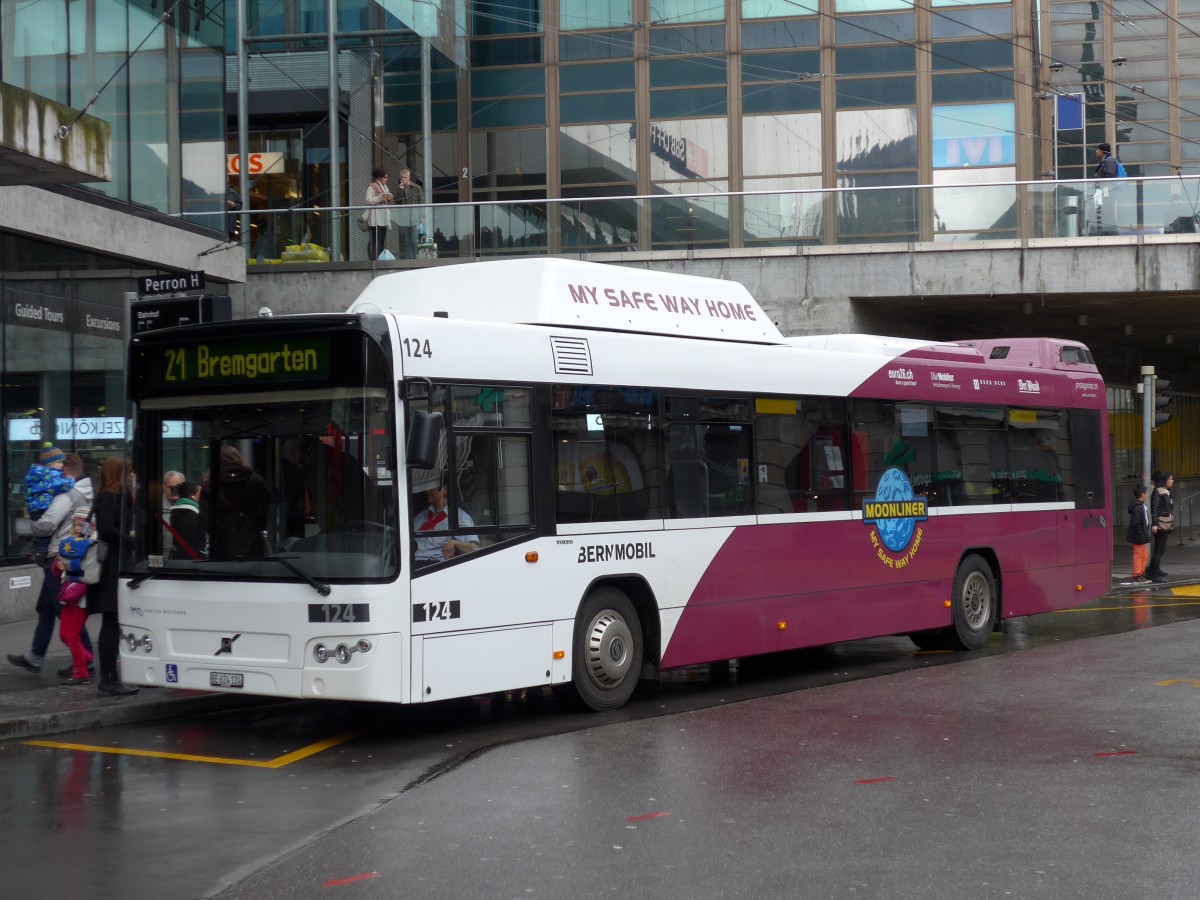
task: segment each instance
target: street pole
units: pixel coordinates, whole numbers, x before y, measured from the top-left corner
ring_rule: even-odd
[[[1143,437],[1142,460],[1142,481],[1148,496],[1150,480],[1152,441],[1152,433],[1155,416],[1153,390],[1155,374],[1155,366],[1141,366],[1142,383],[1141,388],[1143,407]]]

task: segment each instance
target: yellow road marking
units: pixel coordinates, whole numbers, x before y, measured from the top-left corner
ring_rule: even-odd
[[[1057,613],[1076,613],[1106,611],[1119,611],[1140,610],[1158,608],[1167,608],[1200,605],[1200,600],[1174,603],[1141,603],[1116,607],[1078,607],[1051,611]]]
[[[252,760],[135,749],[37,740],[24,741],[25,745],[55,749],[101,753],[214,764],[277,769],[311,756],[362,735],[365,731],[352,731],[313,744],[271,760]]]
[[[1156,686],[1169,686],[1177,684],[1189,684],[1195,687],[1200,687],[1200,680],[1182,679],[1173,679],[1171,680],[1165,680],[1156,683]]]

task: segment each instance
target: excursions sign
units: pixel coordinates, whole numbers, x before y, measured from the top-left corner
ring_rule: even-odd
[[[65,298],[40,296],[25,294],[5,305],[5,322],[11,325],[20,325],[64,333],[68,332],[120,339],[123,335],[122,312],[117,308],[83,300],[72,301]]]

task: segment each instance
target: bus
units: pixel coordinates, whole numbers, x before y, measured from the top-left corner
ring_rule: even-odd
[[[293,315],[164,329],[135,335],[130,344],[131,456],[138,483],[129,540],[120,548],[122,677],[134,684],[276,696],[418,703],[547,686],[597,711],[617,708],[660,670],[884,635],[909,635],[920,648],[980,649],[1003,619],[1081,605],[1109,589],[1111,546],[1105,386],[1087,348],[1076,341],[1026,338],[940,342],[858,335],[784,337],[742,284],[663,271],[545,258],[463,264],[377,276],[345,313]],[[178,470],[199,490],[186,510],[163,502],[161,479]]]

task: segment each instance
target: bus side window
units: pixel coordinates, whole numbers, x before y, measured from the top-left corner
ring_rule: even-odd
[[[598,521],[631,521],[662,517],[662,472],[657,394],[647,389],[599,386],[555,385],[552,417],[555,451],[556,518],[559,523]]]
[[[845,450],[845,404],[840,398],[802,397],[785,399],[761,398],[756,399],[755,440],[755,457],[757,472],[755,476],[756,510],[759,514],[840,510],[846,509],[847,465],[850,459]]]

